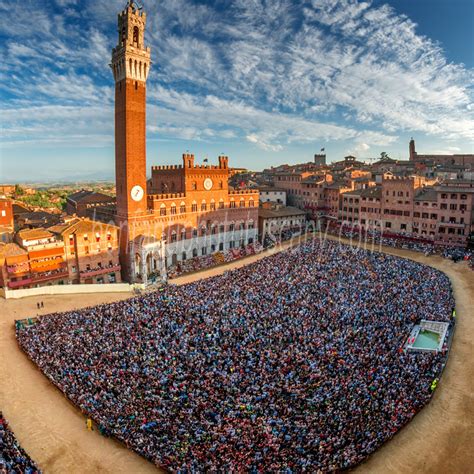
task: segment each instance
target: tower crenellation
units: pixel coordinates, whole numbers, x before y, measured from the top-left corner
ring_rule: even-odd
[[[112,53],[112,60],[111,67],[113,71],[115,81],[119,82],[125,79],[129,79],[139,81],[146,82],[148,77],[151,64],[151,49],[145,45],[146,13],[140,10],[133,1],[130,1],[125,9],[118,16],[118,42]]]

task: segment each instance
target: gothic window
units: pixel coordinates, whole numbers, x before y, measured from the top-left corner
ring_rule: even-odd
[[[136,25],[133,30],[133,43],[136,43],[136,46],[139,47],[139,29]]]

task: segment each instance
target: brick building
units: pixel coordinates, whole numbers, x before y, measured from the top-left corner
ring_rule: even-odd
[[[4,198],[0,197],[0,227],[5,227],[13,229],[14,222],[13,213],[13,203],[11,199]]]
[[[267,235],[274,241],[284,240],[283,235],[285,231],[293,231],[297,234],[301,233],[305,227],[306,217],[306,213],[298,208],[292,207],[288,207],[271,203],[265,203],[259,208],[258,219],[259,238],[263,244]]]
[[[6,243],[10,243],[13,237],[14,223],[13,211],[12,200],[6,198],[0,197],[0,242]]]
[[[7,244],[5,258],[3,262],[5,279],[3,283],[11,289],[30,288],[55,284],[64,284],[68,282],[68,276],[67,265],[64,258],[64,244],[60,241],[50,232],[44,229],[26,229],[16,233],[15,243]]]
[[[359,226],[366,229],[378,230],[387,233],[408,235],[428,239],[437,244],[456,246],[465,246],[470,235],[474,230],[473,206],[474,202],[474,182],[462,180],[452,180],[432,186],[425,186],[426,181],[421,177],[401,178],[391,177],[383,180],[382,184],[361,190],[355,190],[344,193],[340,221],[345,224]]]
[[[228,183],[230,175],[229,161],[226,156],[220,156],[217,165],[197,165],[193,154],[183,154],[182,165],[153,166],[151,179],[147,182],[146,173],[146,82],[150,67],[150,48],[145,46],[144,40],[147,17],[144,11],[137,8],[133,1],[129,1],[125,9],[118,15],[119,37],[117,46],[113,49],[111,65],[115,79],[116,205],[115,220],[120,229],[120,252],[123,277],[129,281],[146,281],[150,273],[164,273],[166,267],[177,265],[181,261],[252,244],[257,240],[258,205],[259,195],[257,190],[233,190]]]
[[[93,217],[95,212],[99,210],[103,207],[115,206],[115,198],[105,194],[97,192],[85,190],[81,190],[68,196],[66,199],[66,212],[70,215],[76,215],[79,217]]]
[[[2,184],[0,184],[0,195],[11,196],[15,193],[16,187],[16,185]]]
[[[464,167],[474,168],[474,154],[462,154],[442,155],[438,155],[420,154],[416,152],[415,141],[412,137],[409,143],[409,159],[411,162],[426,163],[432,163],[442,165],[461,165]]]
[[[68,281],[75,284],[96,284],[121,282],[121,271],[118,246],[119,238],[119,229],[115,225],[84,219],[74,219],[66,223],[54,226],[48,230],[56,235],[64,244],[64,256],[68,269]]]

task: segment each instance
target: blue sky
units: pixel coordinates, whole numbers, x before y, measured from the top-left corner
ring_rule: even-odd
[[[473,87],[474,83],[474,0],[256,0],[214,1],[180,0],[143,0],[148,17],[146,40],[152,49],[153,66],[148,81],[147,161],[151,164],[179,163],[182,152],[193,151],[199,161],[207,156],[212,161],[222,152],[230,156],[231,165],[259,169],[275,164],[310,161],[313,154],[324,147],[331,162],[351,153],[362,159],[378,156],[383,150],[396,158],[407,158],[408,140],[414,135],[419,152],[473,153],[474,131]],[[110,52],[117,40],[116,16],[127,0],[16,0],[0,3],[0,50],[1,149],[0,181],[113,177],[113,78],[109,68]]]

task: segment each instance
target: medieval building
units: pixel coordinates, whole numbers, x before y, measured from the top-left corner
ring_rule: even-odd
[[[257,238],[259,192],[255,190],[233,190],[228,183],[230,173],[228,157],[220,155],[217,165],[196,164],[194,154],[183,154],[182,165],[156,166],[152,168],[151,179],[147,181],[146,164],[146,86],[151,64],[151,50],[145,44],[146,13],[130,0],[118,17],[118,45],[113,49],[111,66],[115,81],[115,93],[116,207],[115,220],[120,229],[120,252],[123,277],[129,281],[146,282],[149,275],[165,273],[167,267],[173,267],[186,260],[253,244]]]

